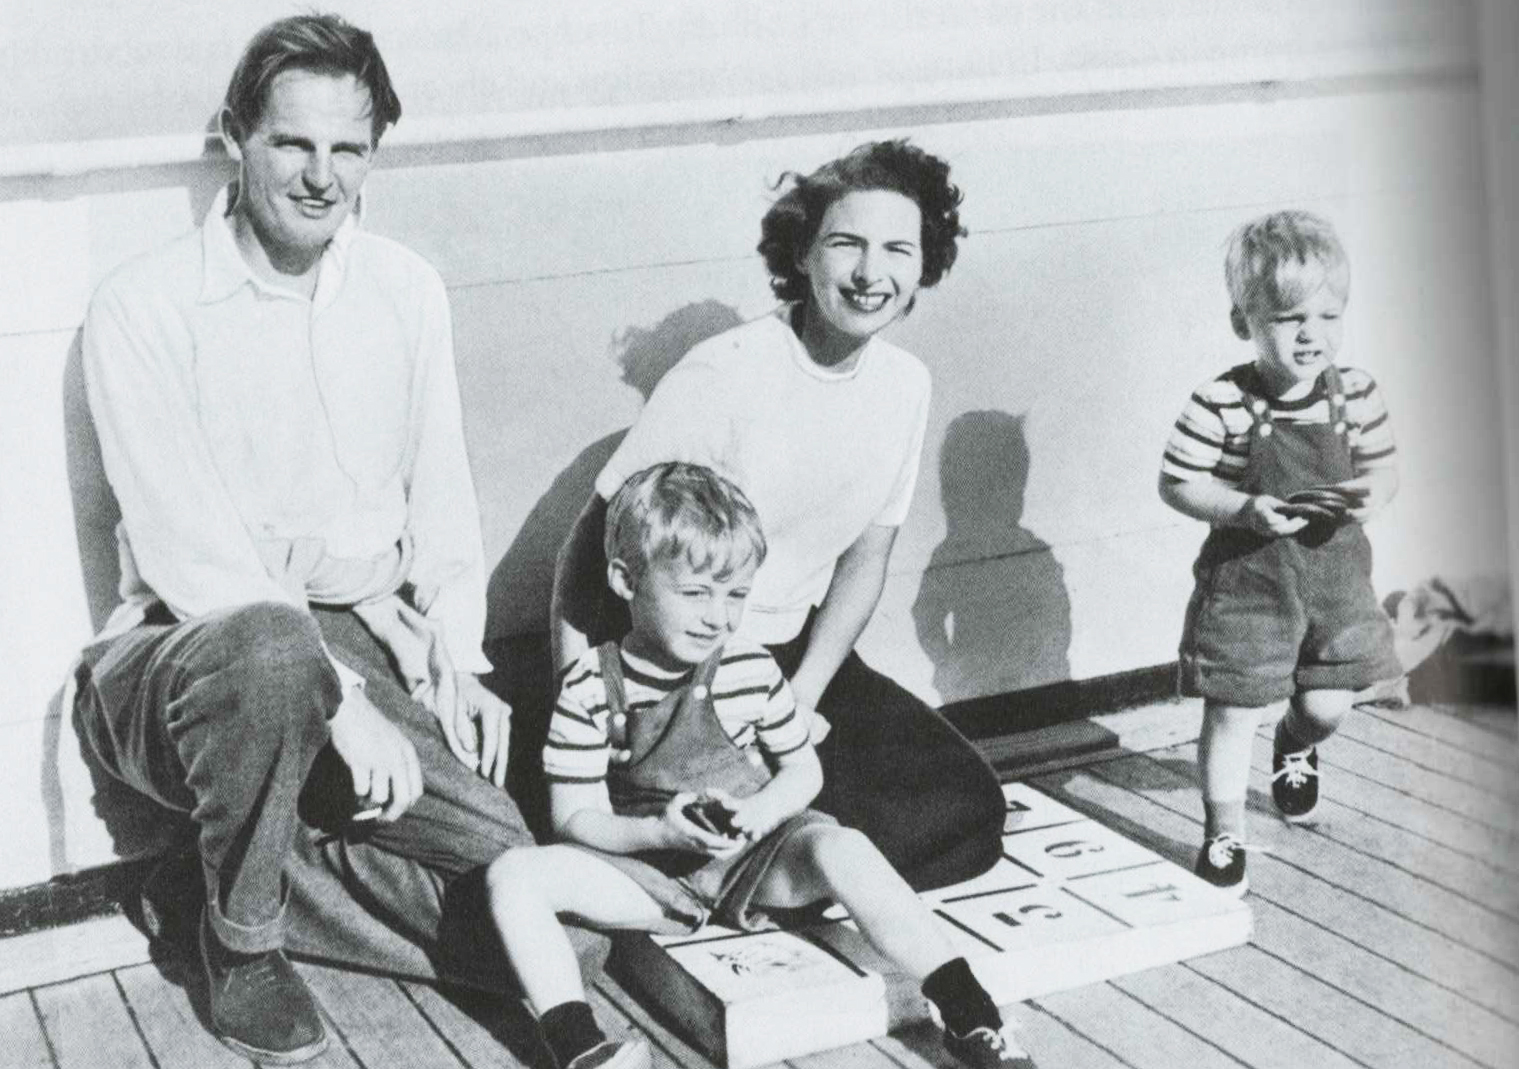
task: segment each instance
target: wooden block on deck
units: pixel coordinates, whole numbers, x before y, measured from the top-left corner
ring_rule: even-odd
[[[720,1064],[739,1069],[867,1040],[885,1034],[888,1021],[883,976],[865,971],[797,933],[775,931],[748,934],[711,925],[695,935],[678,937],[635,935],[617,938],[611,959],[616,976]]]
[[[1008,819],[1004,831],[1004,857],[992,870],[971,881],[922,895],[956,950],[965,955],[993,998],[1002,1006],[1245,943],[1252,928],[1249,907],[1158,855],[1025,784],[1007,784]],[[625,936],[617,940],[611,960],[624,984],[720,1064],[739,1069],[873,1038],[927,1014],[916,984],[877,954],[846,918],[795,933],[740,933],[713,927],[687,937]]]

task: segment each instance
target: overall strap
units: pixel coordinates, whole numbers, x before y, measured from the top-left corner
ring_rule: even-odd
[[[1348,404],[1344,389],[1343,380],[1338,368],[1332,364],[1326,368],[1324,376],[1330,410],[1330,423],[1336,434],[1348,442],[1357,430],[1348,417]]]
[[[624,678],[622,673],[620,648],[616,642],[608,641],[597,647],[609,710],[607,726],[609,742],[614,751],[623,750],[627,745],[627,710]]]

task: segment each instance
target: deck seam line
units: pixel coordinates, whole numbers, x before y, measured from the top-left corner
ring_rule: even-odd
[[[1246,1062],[1207,1037],[1202,1035],[1186,1024],[1176,1019],[1163,1010],[1149,1003],[1126,989],[1117,982],[1126,977],[1117,977],[1110,985],[1123,996],[1137,1003],[1163,1019],[1169,1021],[1177,1028],[1201,1042],[1217,1050],[1227,1058],[1246,1069],[1251,1069],[1250,1064]]]
[[[1252,893],[1263,900],[1304,921],[1312,926],[1344,940],[1368,954],[1395,966],[1400,970],[1423,980],[1431,985],[1456,997],[1473,1007],[1511,1024],[1519,1026],[1519,1022],[1505,1013],[1476,1001],[1468,995],[1435,978],[1420,973],[1375,949],[1364,945],[1290,908],[1280,901],[1253,888]],[[1138,799],[1156,805],[1195,824],[1202,824],[1197,819],[1161,803],[1152,801],[1123,785],[1104,777],[1104,781],[1115,788],[1134,795]],[[1443,933],[1435,933],[1447,938]],[[1134,756],[1149,757],[1143,754]]]
[[[413,995],[406,984],[397,979],[391,980],[399,990],[403,998],[407,1000],[464,1069],[471,1069],[471,1063],[442,1030],[426,1009]]]
[[[1496,761],[1481,751],[1467,748],[1441,736],[1411,726],[1398,720],[1357,708],[1355,711],[1382,724],[1421,738],[1430,740],[1462,754],[1474,757],[1505,771],[1519,771],[1519,762]],[[1502,740],[1512,747],[1513,741],[1493,732],[1477,728],[1495,739]]]
[[[1190,960],[1177,963],[1204,981],[1217,987],[1253,1007],[1259,1012],[1276,1020],[1295,1032],[1308,1037],[1339,1054],[1364,1069],[1377,1069],[1372,1064],[1337,1046],[1324,1037],[1308,1030],[1299,1023],[1288,1018],[1270,1007],[1258,1003],[1247,995],[1196,968]],[[1284,961],[1285,966],[1337,990],[1334,985],[1321,978],[1313,976],[1297,966]],[[1399,1020],[1378,1007],[1370,1007],[1380,1016],[1393,1020]],[[1251,943],[1246,945],[1263,953],[1270,953],[1255,944]],[[1347,992],[1342,992],[1348,997],[1353,997]]]
[[[118,998],[126,1013],[134,1031],[138,1036],[153,1069],[162,1069],[161,1064],[142,1026],[138,1015],[117,975],[115,970],[110,970],[109,975],[111,982],[117,993]]]
[[[1512,805],[1519,801],[1519,795],[1505,795],[1481,783],[1434,766],[1422,763],[1414,758],[1350,735],[1342,735],[1337,732],[1335,736],[1342,742],[1354,744],[1407,763],[1413,767],[1450,781],[1464,785],[1495,799]],[[1492,767],[1499,772],[1513,774],[1514,769],[1494,764]]]
[[[1270,853],[1269,859],[1301,873],[1311,879],[1326,885],[1423,930],[1447,940],[1486,960],[1493,962],[1508,972],[1519,975],[1519,967],[1469,943],[1466,939],[1438,929],[1387,904],[1376,900],[1359,891],[1339,883],[1277,853]],[[1164,809],[1198,823],[1195,818],[1163,802],[1155,801]],[[1129,790],[1137,797],[1145,798],[1122,784],[1116,783],[1106,777],[1101,777],[1118,789]],[[1263,895],[1268,902],[1275,900]]]
[[[61,1069],[60,1063],[56,1048],[48,1031],[46,1017],[37,1001],[35,988],[27,988],[26,993],[38,1023],[39,1031],[42,1036],[48,1052],[49,1058],[54,1069]]]
[[[1028,1000],[1028,1005],[1058,1023],[1068,1031],[1101,1050],[1105,1052],[1117,1062],[1128,1069],[1136,1069],[1133,1063],[1123,1058],[1116,1052],[1046,1006],[1038,999]],[[1111,982],[1103,981],[1110,986]]]
[[[1313,979],[1336,991],[1345,997],[1402,1026],[1433,1043],[1452,1052],[1475,1065],[1487,1069],[1486,1064],[1440,1037],[1431,1034],[1402,1017],[1396,1017],[1353,992],[1311,973],[1277,953],[1263,946],[1250,944],[1263,953],[1279,961],[1285,966]],[[1299,1026],[1298,1030],[1313,1035]],[[1493,1014],[1501,1019],[1501,1015]]]

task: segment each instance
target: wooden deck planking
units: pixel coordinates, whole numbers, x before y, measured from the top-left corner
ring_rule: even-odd
[[[1346,776],[1324,778],[1320,804],[1321,819],[1313,826],[1315,831],[1356,850],[1368,853],[1409,873],[1441,885],[1474,905],[1519,922],[1519,881],[1490,864],[1401,827],[1382,816],[1352,808],[1332,797]],[[1256,746],[1252,766],[1252,784],[1262,793],[1266,792],[1270,770],[1270,742],[1260,741]]]
[[[422,1015],[395,980],[300,962],[297,967],[321,1004],[328,1018],[331,1043],[326,1058],[348,1056],[369,1069],[391,1066],[405,1066],[409,1069],[458,1069],[466,1064]]]
[[[1251,893],[1305,916],[1439,985],[1457,992],[1511,1020],[1519,1020],[1519,988],[1511,967],[1455,941],[1446,934],[1410,918],[1379,901],[1374,887],[1371,894],[1345,889],[1339,879],[1361,887],[1365,883],[1362,859],[1338,857],[1317,871],[1291,858],[1299,846],[1283,841],[1276,848],[1284,853],[1256,854],[1249,858]],[[1183,815],[1201,817],[1195,789],[1190,799],[1183,799],[1177,785],[1187,779],[1169,765],[1145,757],[1105,764],[1093,770],[1100,776],[1142,794]],[[1318,838],[1305,828],[1283,828],[1283,838]],[[1257,814],[1255,820],[1272,819],[1268,814]]]
[[[186,989],[163,973],[157,965],[148,964],[118,969],[114,975],[160,1069],[246,1069],[252,1063],[221,1044],[207,1029]]]
[[[1465,817],[1500,834],[1497,841],[1511,854],[1515,848],[1516,808],[1511,800],[1437,770],[1419,766],[1395,754],[1377,749],[1348,736],[1338,735],[1320,747],[1320,765],[1343,769],[1420,798],[1430,804]]]
[[[1355,709],[1354,717],[1370,718],[1413,734],[1439,740],[1451,746],[1519,771],[1519,748],[1511,732],[1498,732],[1459,715],[1455,710],[1424,706],[1412,706],[1404,709],[1389,710],[1372,707]],[[1507,714],[1511,721],[1515,715],[1514,710],[1508,710]]]
[[[603,1030],[612,1038],[622,1038],[641,1033],[649,1040],[652,1049],[654,1069],[715,1069],[711,1061],[650,1016],[632,997],[613,980],[604,976],[587,990],[588,999]]]
[[[55,1069],[55,1063],[30,992],[22,991],[0,997],[0,1034],[6,1047],[6,1053],[14,1069]]]
[[[1374,717],[1363,716],[1353,712],[1346,717],[1333,739],[1351,739],[1380,752],[1390,754],[1419,768],[1436,773],[1475,787],[1484,793],[1507,802],[1510,809],[1519,803],[1519,781],[1513,766],[1504,761],[1493,759],[1489,754],[1472,752],[1438,739],[1412,732]]]
[[[34,990],[38,1011],[59,1069],[152,1069],[153,1061],[112,975],[102,973]]]
[[[403,992],[464,1063],[476,1069],[550,1069],[551,1062],[538,1040],[536,1026],[527,1010],[515,999],[451,987],[440,989],[429,984],[404,981],[400,985]]]
[[[1297,1002],[1341,1006],[1325,1020],[1317,1037],[1354,1058],[1361,1052],[1343,1043],[1347,1029],[1354,1038],[1359,1030],[1375,1048],[1390,1034],[1408,1039],[1401,1047],[1421,1048],[1420,1035],[1472,1055],[1495,1059],[1504,1051],[1519,1051],[1519,1030],[1498,1015],[1318,923],[1317,918],[1305,918],[1254,893],[1251,899],[1257,923],[1251,946],[1272,955],[1314,983],[1298,984],[1298,992],[1277,1002],[1262,1002],[1270,1011],[1289,1015]],[[1064,785],[1042,784],[1073,806],[1083,809],[1119,831],[1178,861],[1194,852],[1201,833],[1200,821],[1150,800],[1107,779],[1085,775],[1068,777]],[[1256,1001],[1287,985],[1264,988],[1248,970],[1239,975],[1228,973],[1230,987],[1242,996]],[[1191,967],[1220,979],[1210,970],[1255,951],[1242,948],[1194,960]],[[1269,858],[1251,856],[1251,881],[1258,884],[1258,871]],[[1502,1060],[1488,1060],[1489,1065],[1508,1065]],[[1137,757],[1116,764],[1139,762]]]
[[[1036,1001],[1040,1007],[1079,1034],[1110,1051],[1118,1053],[1124,1063],[1137,1069],[1174,1069],[1180,1065],[1191,1069],[1235,1069],[1245,1063],[1183,1025],[1155,1011],[1109,982],[1041,998]]]
[[[1146,971],[1111,981],[1115,986],[1156,1013],[1161,1014],[1256,1069],[1357,1069],[1358,1063],[1279,1016],[1186,965],[1179,964]],[[1221,957],[1231,952],[1227,951],[1208,957]]]

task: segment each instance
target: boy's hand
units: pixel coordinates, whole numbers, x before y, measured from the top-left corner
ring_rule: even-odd
[[[1290,516],[1279,510],[1286,503],[1270,494],[1251,495],[1236,515],[1235,523],[1263,537],[1280,537],[1293,534],[1307,526],[1308,520],[1300,516]]]
[[[712,797],[714,792],[705,793],[700,796],[692,792],[679,792],[671,798],[661,816],[661,821],[664,828],[663,844],[666,848],[685,850],[720,858],[730,856],[747,845],[744,837],[728,837],[707,830],[692,821],[684,812],[684,808],[703,797]]]
[[[731,821],[747,840],[752,842],[760,840],[791,814],[780,811],[774,803],[774,796],[763,791],[742,799],[733,799],[724,792],[713,790],[708,795],[720,797],[732,812]]]

